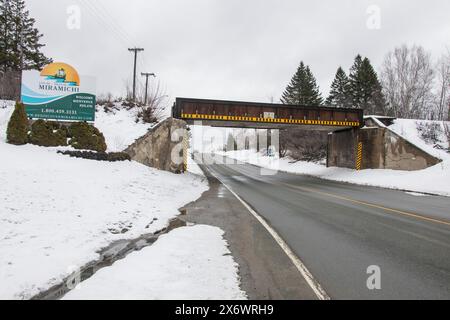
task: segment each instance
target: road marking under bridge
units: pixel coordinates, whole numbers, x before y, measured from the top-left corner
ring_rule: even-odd
[[[307,283],[311,288],[319,300],[331,300],[330,296],[326,292],[300,259],[298,258],[289,246],[273,228],[248,204],[215,174],[210,169],[209,171],[212,175],[240,201],[244,206],[264,227],[274,239],[291,261],[301,274]]]

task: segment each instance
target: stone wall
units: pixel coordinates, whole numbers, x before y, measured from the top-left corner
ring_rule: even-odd
[[[442,161],[441,160],[429,154],[401,137],[387,128],[374,128],[365,128],[358,130],[349,130],[336,132],[330,135],[328,141],[328,155],[327,162],[328,166],[355,168],[356,144],[361,142],[363,146],[362,169],[386,169],[411,171],[424,169],[437,164]]]
[[[169,171],[175,173],[180,173],[184,171],[183,151],[183,140],[187,127],[185,122],[181,120],[169,118],[160,123],[149,131],[146,135],[138,139],[124,151],[129,154],[132,160],[136,161],[145,165],[159,169]]]

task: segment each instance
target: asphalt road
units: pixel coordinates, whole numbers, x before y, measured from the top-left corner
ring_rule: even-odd
[[[412,195],[405,192],[327,181],[307,176],[270,172],[248,164],[239,163],[235,164],[213,164],[203,166],[229,187],[269,223],[302,261],[332,299],[450,299],[450,198],[445,197]],[[367,284],[369,266],[378,266],[381,271],[381,289],[369,290]]]

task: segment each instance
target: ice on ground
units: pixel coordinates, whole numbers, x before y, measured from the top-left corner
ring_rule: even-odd
[[[116,262],[110,267],[102,269],[91,278],[81,283],[79,287],[68,293],[64,299],[72,300],[117,299],[121,300],[136,299],[212,300],[221,299],[228,300],[245,299],[246,295],[239,287],[238,269],[223,238],[223,231],[216,227],[198,225],[191,227],[182,227],[160,237],[156,243],[137,252],[132,253],[124,259]]]

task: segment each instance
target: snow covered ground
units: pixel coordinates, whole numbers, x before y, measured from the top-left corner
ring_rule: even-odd
[[[103,107],[97,107],[95,126],[104,134],[108,148],[108,151],[113,152],[123,151],[137,139],[147,133],[152,126],[151,124],[147,124],[140,122],[136,123],[137,109],[128,110],[120,108],[120,104],[117,104],[118,109],[113,109],[109,112],[105,112]]]
[[[408,119],[399,119],[394,122],[394,124],[388,128],[404,138],[430,154],[445,161],[446,160],[450,160],[450,153],[443,150],[436,149],[433,145],[428,143],[424,141],[417,129],[417,123],[428,124],[434,124],[438,125],[441,129],[441,134],[439,135],[440,143],[444,148],[449,148],[449,144],[447,139],[443,133],[444,131],[443,122],[439,121],[414,120]],[[450,127],[450,123],[446,122],[445,124]]]
[[[171,219],[179,214],[178,208],[198,198],[208,187],[205,177],[190,174],[177,175],[149,168],[134,162],[123,162],[113,163],[71,158],[56,153],[57,148],[44,148],[31,145],[15,146],[6,143],[6,126],[13,108],[11,103],[5,109],[2,104],[0,110],[0,299],[27,299],[58,283],[78,268],[99,257],[97,251],[120,239],[134,239],[143,234],[152,233],[165,227]],[[153,263],[151,271],[170,279],[174,288],[183,289],[183,296],[225,298],[241,297],[236,288],[236,271],[231,257],[218,258],[227,250],[219,231],[206,228],[189,228],[180,233],[170,234],[158,241],[159,245],[140,258],[139,253],[133,254],[133,259],[154,259],[161,251],[168,250],[160,261],[167,261],[168,265]],[[119,142],[112,148],[122,149],[119,145],[134,141],[146,128],[139,127],[136,131],[126,129],[131,125],[130,118],[120,113],[118,121],[109,115],[100,115],[99,122],[108,140]],[[198,276],[204,274],[208,282],[196,279],[198,292],[192,290],[193,276],[185,281],[181,278],[173,278],[174,265],[189,265]],[[201,247],[200,241],[206,244],[214,243],[216,254],[208,251],[203,255],[197,251],[179,252],[186,249],[187,238],[193,246]],[[214,282],[208,278],[217,270],[208,270],[209,274],[205,274],[208,267],[217,268],[218,279]],[[112,138],[107,130],[108,124],[116,124],[116,129],[110,131],[121,139]],[[219,283],[230,289],[217,296]],[[161,288],[161,297],[170,297],[169,289]],[[200,257],[211,257],[211,264],[199,261]],[[156,297],[158,288],[153,288],[149,297]],[[149,287],[143,284],[144,291]],[[120,125],[126,130],[119,130]]]
[[[193,153],[191,149],[190,149],[188,153],[189,154],[188,161],[187,171],[193,174],[204,176],[204,174],[202,170],[195,160],[193,158]]]
[[[414,171],[403,171],[374,169],[358,171],[344,168],[327,168],[324,164],[320,164],[308,162],[294,162],[289,158],[275,159],[269,158],[257,153],[253,150],[248,151],[233,151],[225,153],[231,158],[257,165],[266,168],[298,174],[304,174],[326,179],[351,183],[396,189],[450,196],[450,154],[442,150],[435,149],[432,145],[427,144],[420,136],[416,124],[416,120],[411,120],[399,119],[389,128],[411,142],[433,155],[443,160],[443,162],[437,165],[424,170]],[[446,139],[443,135],[441,139],[446,147]]]
[[[190,227],[182,227],[160,237],[156,243],[140,251],[132,253],[124,259],[118,261],[108,268],[102,269],[93,277],[80,284],[77,288],[67,294],[64,299],[72,300],[85,299],[179,299],[187,300],[246,299],[245,294],[239,287],[237,267],[222,237],[224,233],[219,228],[201,225]]]

